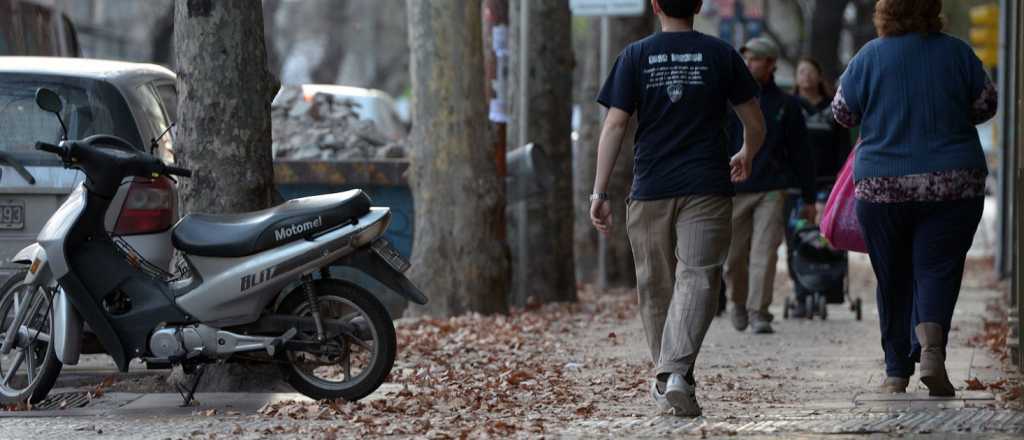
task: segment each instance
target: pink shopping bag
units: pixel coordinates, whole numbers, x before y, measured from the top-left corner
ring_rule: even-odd
[[[867,247],[856,214],[855,185],[853,177],[853,169],[856,156],[856,146],[849,155],[838,177],[825,206],[819,230],[834,248],[854,252],[867,253]]]

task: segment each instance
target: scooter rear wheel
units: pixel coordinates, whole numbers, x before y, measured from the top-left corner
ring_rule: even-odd
[[[341,320],[359,330],[353,335],[328,335],[328,339],[321,347],[321,353],[287,350],[280,351],[281,367],[289,384],[302,394],[315,399],[340,399],[356,401],[372,393],[383,383],[393,366],[397,350],[396,336],[392,320],[385,307],[369,292],[355,285],[335,280],[317,280],[315,286],[318,305],[322,320]],[[311,309],[304,291],[301,286],[289,294],[278,308],[278,312],[296,316],[311,316]],[[300,332],[295,340],[315,341],[317,336],[314,332]]]
[[[41,289],[31,291],[22,284],[27,272],[23,270],[10,277],[0,289],[0,344],[11,331],[20,333],[16,336],[14,346],[8,354],[0,354],[0,404],[38,403],[44,400],[54,385],[63,366],[54,352],[51,297]],[[14,321],[19,309],[28,306],[27,315],[18,329],[13,328]]]

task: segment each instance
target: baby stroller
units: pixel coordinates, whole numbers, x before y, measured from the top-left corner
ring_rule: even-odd
[[[802,221],[796,224],[787,243],[787,257],[789,272],[795,287],[795,299],[786,296],[784,306],[784,319],[804,317],[812,320],[816,316],[823,320],[828,318],[828,304],[843,304],[848,298],[850,307],[858,321],[862,319],[862,302],[860,298],[855,299],[849,296],[848,265],[847,253],[832,248],[822,236],[818,227]]]

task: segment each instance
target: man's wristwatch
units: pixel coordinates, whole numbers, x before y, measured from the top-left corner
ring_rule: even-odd
[[[609,200],[609,197],[607,193],[601,192],[599,193],[595,193],[591,194],[590,199],[591,203],[592,202],[600,200]]]

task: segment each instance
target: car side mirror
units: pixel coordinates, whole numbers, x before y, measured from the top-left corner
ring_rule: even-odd
[[[35,101],[40,108],[48,112],[59,114],[63,109],[62,101],[57,93],[47,88],[40,88],[36,90]]]

